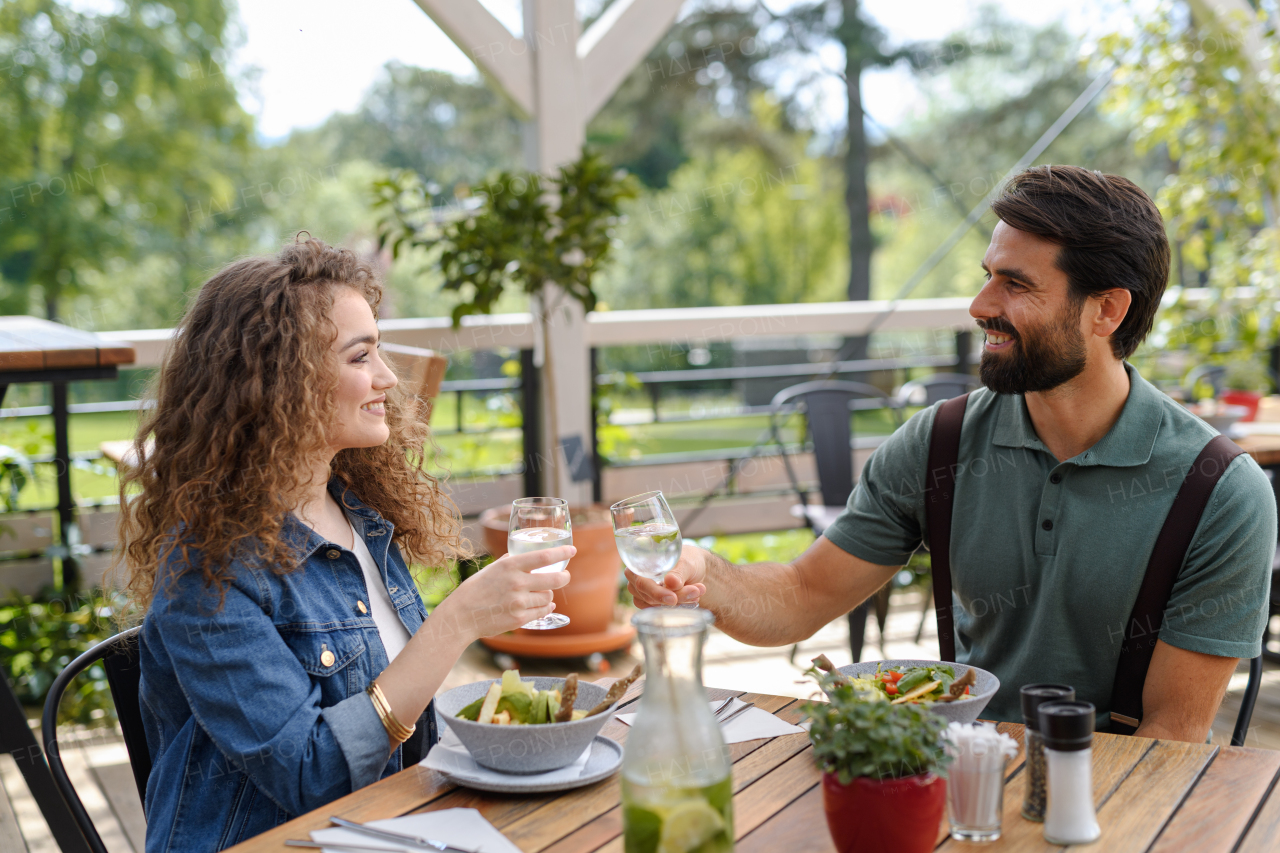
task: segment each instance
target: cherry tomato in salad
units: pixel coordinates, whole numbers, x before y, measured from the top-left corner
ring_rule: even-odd
[[[895,671],[890,672],[886,673],[887,678],[895,684],[900,681],[903,676],[903,673]]]
[[[885,688],[885,692],[889,695],[893,696],[898,694],[898,688],[893,684],[887,684]]]

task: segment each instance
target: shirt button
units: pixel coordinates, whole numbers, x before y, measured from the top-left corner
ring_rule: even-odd
[[[367,609],[365,605],[362,600],[357,600],[356,605],[357,610],[362,614],[367,614]]]
[[[341,553],[338,549],[330,549],[327,553],[327,557],[332,560],[340,557]]]
[[[322,653],[320,657],[321,662],[324,667],[329,667],[333,665],[335,661],[335,657],[332,651],[326,649]]]
[[[1060,483],[1062,479],[1062,475],[1058,473],[1053,473],[1050,478],[1050,482],[1055,485]]]
[[[1053,528],[1053,524],[1052,520],[1046,519],[1042,523],[1042,528],[1046,531],[1051,531]]]

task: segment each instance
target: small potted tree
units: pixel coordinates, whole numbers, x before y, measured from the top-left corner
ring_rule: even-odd
[[[809,733],[816,759],[823,772],[823,799],[828,826],[839,853],[881,853],[887,848],[899,853],[927,853],[935,848],[946,802],[946,781],[941,775],[949,761],[942,736],[947,722],[927,709],[915,704],[892,704],[858,690],[854,683],[837,672],[823,673],[811,668],[808,672],[816,680],[829,701],[807,703],[802,709],[811,721]]]
[[[379,227],[379,248],[390,248],[395,258],[408,248],[427,250],[438,265],[445,290],[459,295],[451,316],[456,329],[466,315],[491,313],[505,293],[514,290],[526,294],[544,342],[554,335],[551,320],[566,299],[576,300],[588,312],[596,309],[595,275],[606,266],[616,241],[614,230],[622,215],[622,201],[637,196],[638,181],[585,148],[580,158],[547,176],[526,172],[500,172],[482,186],[462,192],[463,204],[442,218],[424,178],[403,171],[375,183],[375,207],[384,214]],[[635,633],[632,626],[611,624],[622,571],[608,514],[602,507],[578,507],[573,510],[574,543],[579,552],[569,565],[570,584],[555,594],[557,609],[572,621],[557,632],[516,630],[513,637],[486,638],[486,644],[499,651],[522,655],[571,656],[627,647]],[[505,553],[510,504],[486,510],[480,518],[487,551],[495,557]],[[534,355],[541,362],[549,435],[560,436],[551,348],[540,345]]]

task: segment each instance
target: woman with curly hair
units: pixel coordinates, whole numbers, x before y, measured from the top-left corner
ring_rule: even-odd
[[[178,328],[154,388],[155,406],[143,420],[134,446],[139,463],[121,479],[122,528],[130,596],[144,614],[141,638],[141,706],[153,764],[146,792],[147,853],[219,851],[411,765],[436,741],[432,697],[464,649],[477,638],[510,630],[553,611],[551,590],[567,584],[568,573],[529,573],[575,554],[570,546],[499,559],[460,585],[428,616],[407,565],[439,566],[458,553],[460,525],[451,504],[424,468],[423,403],[398,391],[396,375],[379,354],[376,313],[382,291],[371,270],[351,252],[301,238],[276,256],[234,262],[205,283]]]

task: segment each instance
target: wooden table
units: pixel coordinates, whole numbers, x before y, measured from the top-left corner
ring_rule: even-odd
[[[1272,789],[1280,772],[1280,752],[1173,742],[1098,734],[1094,746],[1094,793],[1103,834],[1099,842],[1079,849],[1092,852],[1193,851],[1200,853],[1276,850],[1280,836],[1280,794]],[[476,808],[518,847],[528,853],[622,853],[619,777],[560,794],[517,796],[490,794],[455,787],[436,772],[415,766],[231,849],[239,853],[286,852],[285,838],[308,838],[308,832],[328,825],[329,814],[365,821],[454,807]],[[736,853],[831,853],[834,849],[824,818],[820,780],[806,733],[732,745]],[[1043,841],[1042,826],[1019,817],[1024,782],[1022,750],[1008,765],[1002,839],[980,847],[984,851],[1036,851],[1057,849]],[[784,697],[710,689],[709,699],[738,695],[790,722],[800,723],[799,701]],[[946,818],[939,828],[939,850],[954,853],[979,847],[949,840]],[[601,733],[624,743],[629,728],[611,720]],[[1022,725],[1000,724],[1001,729],[1022,742]],[[623,704],[636,700],[639,690],[633,687]]]

